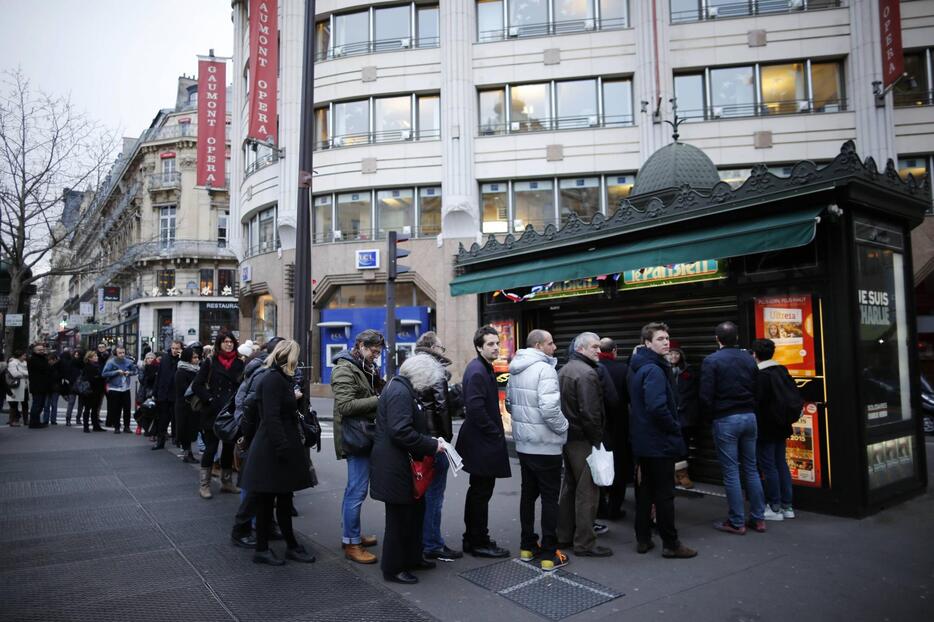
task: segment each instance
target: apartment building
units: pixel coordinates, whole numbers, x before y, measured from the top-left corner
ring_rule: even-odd
[[[861,157],[872,157],[882,168],[891,157],[902,173],[920,176],[931,171],[934,140],[932,53],[934,46],[934,0],[903,1],[900,5],[906,76],[889,92],[882,93],[879,2],[872,0],[493,0],[394,1],[318,0],[315,16],[306,16],[301,0],[280,0],[276,17],[279,29],[278,136],[274,147],[245,140],[250,69],[249,2],[233,2],[235,41],[233,80],[232,201],[234,247],[241,253],[241,332],[255,338],[292,332],[292,284],[297,277],[314,282],[315,380],[329,382],[329,357],[363,327],[381,325],[385,295],[385,264],[358,261],[385,252],[387,231],[409,233],[412,270],[399,278],[399,345],[408,350],[421,330],[438,329],[458,367],[475,355],[469,341],[478,320],[476,297],[449,295],[456,250],[491,235],[503,241],[520,237],[529,225],[539,232],[564,224],[571,213],[584,220],[610,215],[629,193],[642,163],[672,140],[672,123],[679,119],[680,140],[703,150],[715,164],[722,179],[739,186],[757,163],[787,177],[795,161],[831,162],[845,141],[853,140]],[[312,184],[312,275],[293,274],[301,115],[314,114],[314,174]],[[934,271],[934,229],[928,221],[913,234],[916,286]],[[305,21],[314,19],[314,103],[302,107],[303,34]]]

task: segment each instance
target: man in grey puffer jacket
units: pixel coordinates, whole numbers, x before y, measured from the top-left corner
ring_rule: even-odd
[[[525,348],[518,351],[509,366],[510,374],[507,387],[507,402],[512,416],[512,432],[520,462],[521,476],[520,520],[521,526],[520,559],[529,563],[539,558],[543,570],[550,571],[567,564],[567,556],[557,550],[558,505],[562,468],[562,449],[567,439],[568,422],[561,411],[558,377],[555,368],[557,361],[553,356],[556,347],[550,332],[536,329],[529,333]],[[542,537],[540,546],[534,530],[535,503],[540,495],[542,504],[541,530]]]

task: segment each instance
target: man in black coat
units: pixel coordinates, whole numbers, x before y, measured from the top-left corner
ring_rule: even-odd
[[[170,351],[160,361],[155,382],[155,395],[157,414],[157,440],[152,450],[164,449],[168,425],[174,418],[174,403],[176,398],[175,383],[177,368],[183,346],[182,341],[176,340],[171,343]],[[178,432],[173,427],[173,433]]]
[[[77,352],[66,348],[63,350],[61,362],[60,361],[61,368],[63,392],[62,396],[65,400],[67,404],[66,417],[66,425],[71,425],[72,413],[76,404],[78,396],[75,388],[81,373],[82,364]],[[75,413],[76,423],[78,418],[78,413]],[[64,391],[66,385],[68,389],[66,394]]]
[[[47,426],[41,420],[46,403],[53,391],[52,384],[52,374],[46,351],[45,344],[38,343],[33,346],[32,353],[27,362],[29,385],[29,391],[33,398],[29,416],[29,428],[39,428]]]
[[[622,506],[633,469],[629,437],[629,395],[627,383],[630,368],[625,362],[617,359],[617,346],[612,338],[602,338],[600,342],[600,350],[598,368],[604,369],[609,377],[617,396],[616,408],[606,411],[605,434],[604,443],[607,449],[613,451],[615,477],[612,485],[602,489],[599,512],[601,517],[613,520],[621,519],[626,516]]]
[[[501,558],[509,556],[509,551],[496,545],[489,537],[488,526],[489,503],[493,493],[496,478],[507,478],[511,475],[503,423],[500,415],[498,390],[492,366],[492,362],[499,356],[499,336],[496,330],[490,326],[483,326],[476,331],[473,340],[478,356],[467,365],[463,377],[463,391],[466,410],[465,421],[458,435],[456,450],[463,459],[463,468],[470,475],[464,510],[465,532],[463,536],[463,549],[477,557]]]

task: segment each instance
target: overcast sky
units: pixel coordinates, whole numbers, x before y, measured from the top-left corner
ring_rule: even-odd
[[[20,67],[35,86],[53,94],[70,95],[73,103],[88,115],[125,136],[136,136],[148,126],[160,108],[174,107],[178,75],[197,75],[197,54],[206,54],[213,47],[217,56],[231,56],[232,45],[231,0],[0,0],[0,72]]]

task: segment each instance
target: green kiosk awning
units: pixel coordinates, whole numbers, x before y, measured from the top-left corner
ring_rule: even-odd
[[[595,250],[537,259],[456,276],[450,285],[452,296],[481,293],[558,281],[579,279],[653,266],[690,262],[708,258],[719,259],[797,247],[810,243],[814,238],[822,207],[796,212],[778,214],[748,221],[678,233]]]

